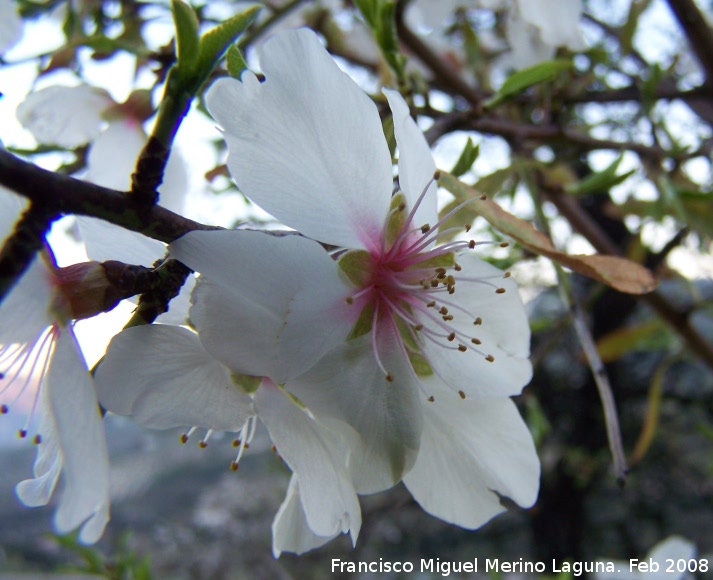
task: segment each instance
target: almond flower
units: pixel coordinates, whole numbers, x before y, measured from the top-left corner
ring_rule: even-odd
[[[255,431],[258,419],[266,426],[277,452],[293,472],[288,493],[273,526],[275,556],[284,551],[302,552],[322,544],[338,534],[349,532],[355,543],[361,523],[359,503],[348,470],[349,447],[340,433],[279,386],[305,371],[337,342],[343,341],[340,307],[346,313],[347,284],[323,288],[322,279],[337,279],[337,265],[319,245],[298,236],[278,237],[246,231],[191,232],[171,245],[171,255],[192,267],[201,266],[201,275],[193,293],[190,319],[196,330],[161,324],[129,328],[113,338],[95,376],[101,404],[114,413],[131,416],[139,423],[152,428],[189,427],[183,442],[198,428],[205,434],[199,445],[205,446],[214,431],[236,432],[237,456],[230,466],[235,470]],[[337,306],[332,312],[322,307],[316,295]],[[316,336],[307,336],[311,327]],[[131,368],[130,380],[125,369]]]
[[[539,465],[531,438],[508,397],[519,393],[531,377],[528,322],[514,282],[504,273],[477,258],[472,251],[478,242],[469,239],[438,245],[440,234],[436,202],[435,165],[426,142],[399,93],[384,90],[393,115],[399,154],[399,192],[392,196],[392,162],[375,105],[335,63],[310,30],[280,33],[264,44],[259,57],[266,82],[247,71],[240,80],[220,79],[208,90],[207,106],[222,128],[229,148],[228,168],[243,193],[287,225],[324,244],[338,247],[340,276],[322,277],[312,299],[322,309],[312,328],[300,328],[300,341],[321,341],[319,328],[329,316],[348,340],[339,343],[304,373],[287,379],[284,386],[317,415],[338,418],[351,426],[351,474],[358,493],[369,493],[385,489],[404,478],[417,499],[431,514],[475,528],[501,510],[495,491],[530,506],[539,486]],[[474,481],[483,483],[478,491],[490,501],[462,506]],[[299,261],[275,274],[286,283],[304,267]],[[468,424],[476,411],[495,413],[499,420],[487,415],[476,429]],[[350,290],[341,307],[332,301],[347,280]],[[242,348],[241,328],[233,328],[229,348]],[[264,251],[264,272],[275,270],[274,258]],[[456,459],[449,450],[465,447],[467,460]],[[233,289],[237,293],[249,280],[237,275]],[[443,469],[444,457],[463,463]],[[200,259],[187,265],[203,274]],[[260,235],[254,245],[237,252],[258,251]],[[462,489],[450,499],[444,490]],[[223,268],[235,269],[229,256]],[[256,349],[245,343],[246,354]],[[264,284],[266,294],[275,286]]]
[[[19,436],[35,443],[38,449],[34,469],[34,477],[18,484],[16,491],[21,501],[28,506],[47,505],[61,475],[62,483],[54,519],[55,530],[61,534],[80,528],[79,541],[92,544],[99,539],[109,518],[109,467],[103,427],[93,383],[72,329],[72,320],[81,306],[73,295],[78,284],[87,285],[92,277],[101,276],[98,263],[64,269],[60,276],[49,249],[40,253],[0,306],[0,421],[7,421],[17,414],[28,416],[19,431]],[[16,196],[3,189],[0,194],[0,241],[6,238],[19,214]]]

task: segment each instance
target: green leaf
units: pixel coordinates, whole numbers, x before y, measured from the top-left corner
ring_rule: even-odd
[[[239,79],[243,71],[247,69],[247,64],[240,50],[236,44],[231,44],[226,55],[226,65],[228,73],[231,77]]]
[[[354,0],[354,4],[357,6],[368,26],[373,30],[375,29],[378,18],[380,0]]]
[[[628,179],[636,170],[631,170],[623,174],[617,175],[617,170],[625,154],[621,153],[609,166],[602,171],[590,174],[576,183],[565,185],[564,190],[566,193],[581,195],[598,192],[606,191]]]
[[[632,52],[633,43],[633,39],[638,26],[640,15],[650,6],[651,0],[635,0],[631,2],[626,23],[621,27],[619,37],[622,56]]]
[[[228,49],[256,18],[261,6],[254,5],[227,20],[210,30],[201,38],[198,59],[196,66],[196,79],[200,85],[207,77]]]
[[[507,78],[497,93],[483,105],[486,107],[492,107],[508,99],[517,95],[533,85],[553,80],[561,73],[573,68],[573,62],[568,59],[557,59],[539,63],[531,67],[520,70],[515,72]]]
[[[450,172],[454,176],[459,177],[468,171],[469,171],[479,154],[479,144],[474,146],[472,139],[469,137],[467,142],[458,160]]]
[[[181,0],[172,0],[172,9],[176,33],[177,57],[177,65],[182,77],[187,78],[191,73],[198,57],[199,51],[199,22],[196,14],[192,7]]]

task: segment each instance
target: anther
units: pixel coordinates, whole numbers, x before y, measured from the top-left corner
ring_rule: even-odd
[[[461,352],[465,352],[467,351],[467,347],[465,345],[461,344],[459,344],[458,349]]]
[[[439,282],[438,281],[437,279],[434,279],[430,281],[430,286],[434,288],[438,287]]]
[[[511,277],[511,272],[507,271],[506,271],[503,277],[503,278],[507,278]]]
[[[429,232],[430,230],[431,229],[429,224],[423,224],[420,229],[423,235]]]
[[[448,286],[448,293],[451,295],[455,293],[455,287],[453,286]]]
[[[449,274],[446,278],[445,282],[448,286],[452,286],[455,285],[456,281],[454,276],[450,275]]]
[[[470,224],[466,224],[468,225],[465,225],[465,231],[466,233],[470,232],[470,231],[472,227]]]
[[[403,203],[400,203],[398,207],[398,211],[404,211],[406,208],[406,204],[402,202]]]
[[[451,332],[448,336],[447,339],[450,343],[451,342],[455,339],[456,335],[455,332]]]
[[[435,398],[432,394],[427,400],[427,401],[432,403],[435,402]]]
[[[277,449],[275,445],[274,444],[271,446],[271,450],[273,453],[277,453]]]
[[[423,329],[424,327],[424,326],[421,322],[413,327],[415,329],[413,330],[419,331]]]
[[[462,399],[466,399],[466,395],[463,390],[459,390],[458,393],[461,398]]]
[[[480,325],[482,324],[482,320],[481,317],[477,317],[474,322],[474,325]]]
[[[436,305],[436,301],[431,301],[426,304],[427,307],[435,307]]]
[[[446,269],[442,267],[439,267],[435,269],[435,272],[439,274],[443,274],[445,275],[447,271]]]
[[[440,171],[436,170],[433,175],[433,179],[437,181],[439,178],[440,180],[440,175],[441,175]]]
[[[19,438],[23,438],[24,439],[27,435],[27,430],[23,429],[18,430],[18,434]]]
[[[499,247],[504,248],[509,247],[510,243],[506,241],[507,242],[501,242],[499,245]]]
[[[506,289],[504,288],[499,288],[494,291],[498,294],[504,294],[506,291]]]
[[[1,406],[0,404],[0,414],[8,414],[9,412],[9,408],[6,404],[2,404]]]
[[[449,314],[447,315],[445,315],[442,317],[444,321],[448,322],[453,320],[454,318],[454,316]]]
[[[487,200],[487,196],[486,194],[482,194],[479,199],[483,201]]]
[[[241,443],[240,439],[234,439],[232,442],[232,446],[237,448],[238,447],[239,447]]]
[[[207,447],[207,441],[205,440],[201,440],[200,442],[199,440],[198,446],[199,448],[204,449]]]
[[[38,445],[42,442],[42,438],[40,434],[36,434],[33,439],[33,443],[36,445]]]
[[[442,279],[446,278],[446,274],[445,271],[443,272],[438,272],[436,276],[436,279],[442,280]]]
[[[180,439],[181,444],[186,444],[188,440],[188,436],[186,433],[182,433],[184,434],[181,434]]]
[[[493,356],[489,354],[484,358],[489,362],[494,362],[494,360],[495,360]]]
[[[345,300],[345,301],[348,305],[352,305],[354,302],[354,300],[352,296],[348,296]]]
[[[476,345],[481,345],[482,343],[482,341],[476,338],[471,338],[471,342]]]
[[[474,249],[476,245],[476,242],[474,240],[470,240],[468,243],[468,247],[471,249]]]
[[[389,382],[393,382],[393,376],[389,373],[387,373],[385,377],[386,381]]]
[[[230,464],[230,468],[233,472],[237,472],[239,468],[239,464],[237,461],[233,460]]]
[[[440,314],[444,315],[448,314],[448,309],[444,306],[439,309]]]
[[[455,263],[454,266],[455,271],[461,271],[462,269],[462,267],[457,263]]]

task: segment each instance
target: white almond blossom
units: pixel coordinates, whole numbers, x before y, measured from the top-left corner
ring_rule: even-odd
[[[634,560],[622,561],[613,561],[613,571],[597,571],[592,576],[597,580],[641,580],[662,579],[679,580],[692,578],[695,576],[687,571],[688,564],[696,558],[697,552],[696,545],[682,536],[672,535],[654,545],[647,554],[636,562],[645,565],[640,568],[636,566],[632,568]],[[678,569],[679,561],[685,563],[685,570]],[[710,559],[703,557],[700,561],[706,561],[710,567]],[[652,565],[656,563],[656,570]],[[700,570],[705,573],[708,570]]]
[[[72,306],[64,293],[63,282],[56,275],[56,267],[49,249],[40,253],[9,294],[0,304],[0,413],[7,419],[18,413],[28,417],[19,433],[20,437],[34,442],[38,447],[33,478],[19,483],[16,489],[20,501],[29,506],[47,505],[61,475],[62,482],[54,518],[57,533],[67,533],[80,527],[79,540],[85,543],[95,543],[101,536],[109,518],[109,466],[103,427],[93,383],[72,329]],[[0,241],[6,238],[19,214],[16,196],[6,190],[0,190]]]
[[[197,332],[183,327],[158,324],[127,329],[113,339],[96,373],[100,401],[110,412],[132,416],[138,423],[155,428],[184,427],[205,429],[204,446],[213,431],[238,432],[238,454],[232,466],[235,470],[259,419],[266,426],[277,452],[294,473],[286,499],[275,520],[273,549],[277,557],[283,551],[302,552],[322,544],[338,534],[349,532],[356,543],[361,521],[359,503],[348,470],[349,451],[339,429],[314,414],[279,385],[304,372],[337,342],[344,341],[341,318],[349,313],[344,300],[350,290],[347,284],[324,288],[322,279],[338,280],[336,263],[317,244],[297,236],[278,237],[250,231],[192,232],[171,244],[171,255],[202,273],[195,289],[190,317]],[[337,305],[331,311],[313,298],[320,295],[325,303]],[[127,381],[126,369],[131,367],[131,380]]]
[[[393,112],[399,154],[400,193],[392,197],[392,162],[375,105],[336,65],[311,31],[299,30],[276,35],[262,47],[260,63],[266,79],[263,84],[247,71],[240,80],[217,80],[207,95],[208,108],[222,127],[229,149],[228,167],[241,190],[277,218],[311,238],[339,247],[341,273],[351,284],[346,313],[327,297],[345,283],[338,277],[322,279],[313,300],[322,305],[323,318],[336,311],[348,341],[338,344],[305,373],[287,380],[285,387],[318,415],[340,418],[351,426],[352,476],[357,492],[370,493],[390,487],[411,471],[428,473],[442,447],[459,438],[479,438],[486,451],[472,450],[474,460],[459,474],[430,473],[429,481],[443,480],[448,487],[473,485],[466,475],[484,483],[482,492],[492,499],[490,507],[465,516],[460,524],[476,528],[500,509],[494,490],[530,506],[538,490],[539,466],[531,438],[509,400],[493,403],[503,424],[512,428],[514,442],[494,465],[486,449],[498,449],[496,421],[489,439],[480,431],[468,431],[468,413],[451,412],[451,406],[472,397],[476,403],[518,394],[531,377],[528,322],[515,285],[507,275],[468,253],[477,243],[471,240],[436,246],[439,236],[433,159],[423,136],[398,92],[384,91]],[[425,508],[449,521],[456,521],[458,500],[439,502],[434,486],[420,486],[416,475],[408,485]],[[286,284],[301,267],[299,263],[278,273]],[[320,333],[307,329],[302,340],[318,340]],[[247,278],[236,276],[234,290],[239,293]],[[235,326],[230,341],[231,349],[241,337]],[[265,252],[265,272],[274,268]],[[201,263],[187,265],[204,274]],[[229,258],[223,267],[235,270]]]

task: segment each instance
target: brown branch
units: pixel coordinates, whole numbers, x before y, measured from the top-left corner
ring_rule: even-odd
[[[33,204],[52,212],[97,217],[124,228],[167,243],[171,242],[189,231],[221,229],[214,226],[205,225],[186,218],[159,206],[148,206],[133,201],[130,195],[46,170],[20,159],[0,147],[0,184],[31,200]]]

